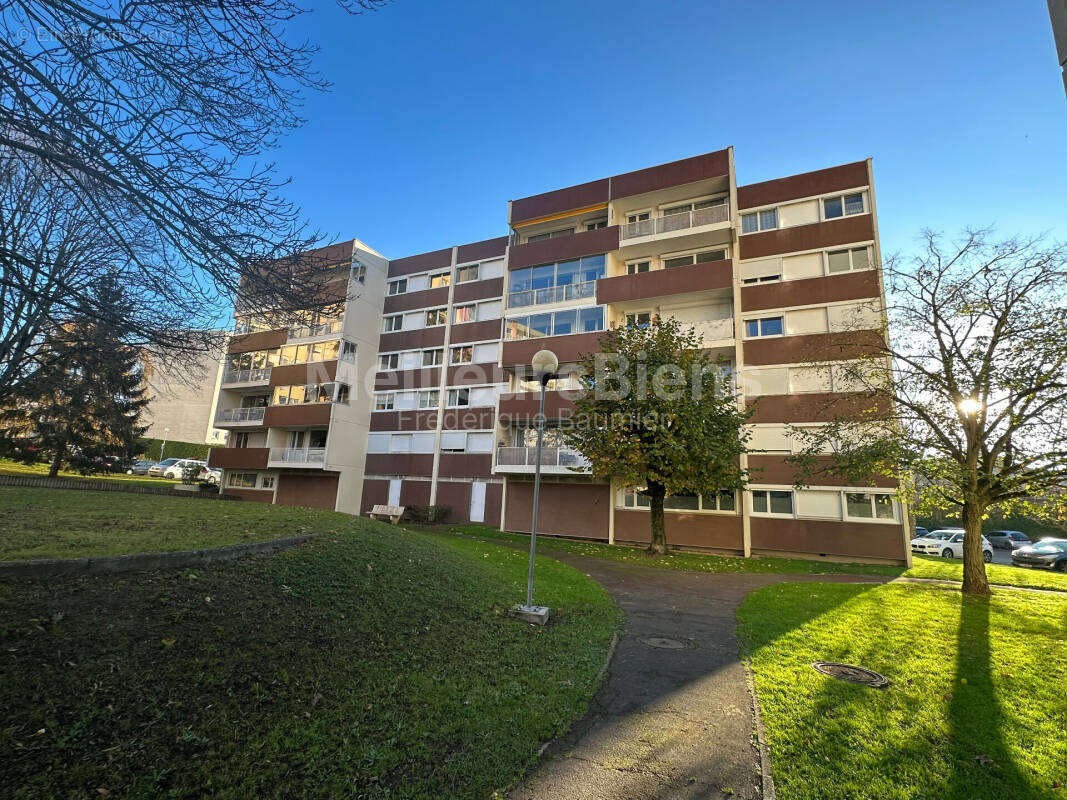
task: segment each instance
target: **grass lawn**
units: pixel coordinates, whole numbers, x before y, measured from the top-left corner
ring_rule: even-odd
[[[66,558],[206,548],[325,531],[348,530],[352,518],[332,512],[255,503],[91,491],[0,487],[0,561],[40,558]]]
[[[345,525],[291,551],[207,568],[33,582],[0,583],[0,705],[6,712],[0,732],[0,782],[7,797],[258,798],[484,798],[509,784],[536,760],[539,743],[559,735],[584,711],[620,615],[606,592],[579,571],[544,558],[538,564],[539,600],[554,606],[554,622],[540,629],[503,616],[505,608],[523,598],[527,561],[523,553],[470,540],[413,533],[380,523],[336,515]],[[320,517],[304,511],[311,527]]]
[[[906,799],[990,800],[1067,798],[1067,707],[1062,680],[1067,671],[1067,597],[999,591],[989,601],[964,599],[956,592],[912,585],[865,586],[829,584],[784,584],[752,592],[739,608],[739,635],[751,659],[780,800]],[[819,659],[864,665],[886,675],[892,683],[884,691],[838,681],[817,673],[809,664]]]
[[[61,470],[58,476],[59,478],[93,481],[101,480],[127,483],[158,488],[169,488],[179,482],[160,478],[150,478],[146,476],[133,476],[122,473],[102,473],[83,475],[77,472]],[[13,475],[31,477],[47,477],[48,471],[48,465],[39,463],[35,464],[27,464],[6,459],[0,459],[0,475]]]
[[[834,574],[852,574],[912,577],[962,581],[962,561],[937,557],[914,556],[912,569],[883,565],[835,563],[830,561],[764,557],[747,559],[677,551],[668,556],[651,557],[645,554],[643,548],[637,547],[545,537],[538,537],[538,550],[560,551],[630,563],[677,570],[719,573]],[[1020,568],[1003,565],[988,564],[986,568],[989,581],[996,584],[1067,591],[1067,574]],[[450,525],[437,528],[444,532],[488,540],[528,542],[528,536],[504,532],[484,525]],[[422,530],[433,530],[424,526]]]

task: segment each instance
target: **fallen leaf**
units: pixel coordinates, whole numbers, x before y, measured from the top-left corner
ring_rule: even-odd
[[[176,643],[176,639],[172,637],[165,637],[161,639],[162,644],[166,647],[170,647]]]

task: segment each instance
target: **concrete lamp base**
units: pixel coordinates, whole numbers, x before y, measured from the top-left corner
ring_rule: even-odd
[[[547,624],[550,608],[543,606],[535,606],[517,605],[508,610],[509,615],[515,617],[532,624],[543,626]]]

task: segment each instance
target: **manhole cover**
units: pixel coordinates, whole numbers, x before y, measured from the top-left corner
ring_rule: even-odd
[[[651,648],[658,649],[672,650],[689,648],[691,644],[681,640],[662,636],[652,636],[648,637],[641,637],[637,640]]]
[[[876,688],[886,688],[889,684],[888,678],[871,670],[858,666],[834,662],[818,661],[812,664],[813,668],[822,673],[837,679],[866,685]]]

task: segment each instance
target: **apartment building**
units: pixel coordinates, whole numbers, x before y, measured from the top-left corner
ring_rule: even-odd
[[[375,505],[449,505],[453,521],[483,521],[513,532],[530,531],[538,395],[530,364],[534,352],[547,347],[562,364],[547,393],[539,533],[626,543],[648,542],[648,505],[636,487],[593,479],[582,456],[565,447],[560,432],[572,414],[580,355],[598,351],[601,332],[613,325],[644,324],[658,314],[695,327],[706,348],[729,364],[745,403],[755,405],[750,451],[744,459],[754,478],[747,491],[679,494],[666,499],[667,541],[676,545],[742,555],[781,554],[896,562],[908,560],[905,512],[890,481],[878,478],[873,489],[820,478],[821,484],[796,491],[786,457],[800,445],[788,437],[787,425],[817,425],[856,403],[856,395],[842,380],[840,366],[879,336],[884,302],[871,163],[864,161],[738,187],[731,148],[511,201],[508,208],[509,235],[382,263],[382,295],[364,323],[358,352],[364,368],[373,359],[365,391],[353,392],[348,404],[365,404],[366,434],[323,432],[331,459],[345,441],[350,476],[326,486],[335,462],[324,460],[317,474],[269,459],[300,426],[275,416],[271,397],[257,429],[272,439],[259,441],[261,472],[274,488],[227,486],[226,490],[278,501],[322,506],[329,497],[339,510],[365,512]],[[234,354],[256,350],[242,340]]]

